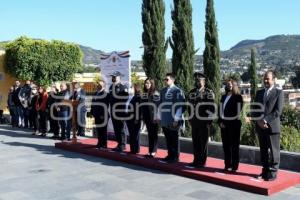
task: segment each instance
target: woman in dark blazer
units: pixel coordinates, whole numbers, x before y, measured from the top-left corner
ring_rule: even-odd
[[[97,148],[100,149],[107,148],[107,143],[108,137],[107,132],[107,128],[109,116],[108,110],[109,106],[109,98],[108,94],[105,90],[105,86],[106,86],[105,82],[103,80],[99,80],[97,84],[97,90],[93,97],[91,107],[91,111],[90,111],[95,120],[95,124],[96,128],[95,128],[98,138]]]
[[[239,148],[240,140],[241,124],[240,115],[243,105],[243,100],[238,88],[237,82],[233,80],[228,80],[225,89],[226,93],[222,96],[221,100],[219,116],[219,123],[221,130],[221,134],[223,146],[225,166],[224,170],[227,171],[231,169],[234,173],[237,171],[239,164]]]
[[[126,103],[125,111],[126,123],[128,130],[129,134],[130,152],[131,153],[136,154],[140,152],[140,137],[141,117],[141,113],[139,108],[140,100],[141,102],[140,93],[140,87],[138,84],[134,84],[130,89],[129,87],[129,95],[128,99]]]
[[[159,128],[158,124],[155,119],[156,119],[156,115],[159,102],[159,93],[156,89],[154,80],[150,78],[147,78],[144,82],[144,92],[142,96],[141,97],[141,104],[142,118],[146,126],[148,134],[148,138],[149,152],[146,156],[146,157],[153,158],[156,154],[157,150],[158,138],[158,132]]]

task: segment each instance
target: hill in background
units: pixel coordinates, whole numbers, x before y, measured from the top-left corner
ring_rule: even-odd
[[[223,73],[237,72],[241,74],[246,71],[250,62],[250,52],[252,48],[255,48],[257,53],[257,62],[259,69],[263,69],[270,68],[280,71],[283,75],[289,72],[293,72],[295,66],[300,64],[300,35],[274,35],[261,40],[244,40],[238,43],[229,50],[221,52],[221,69]],[[79,45],[84,55],[83,62],[85,66],[100,66],[100,55],[103,51],[94,49],[90,47]],[[201,55],[197,55],[195,58],[196,62],[196,69],[203,70],[203,59]],[[137,71],[141,71],[142,62],[133,60],[132,65],[133,69]],[[8,42],[0,42],[0,49],[4,49],[4,44]]]

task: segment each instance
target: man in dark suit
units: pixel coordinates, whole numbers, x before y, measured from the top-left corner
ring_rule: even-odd
[[[158,118],[160,119],[160,124],[163,130],[164,136],[165,134],[166,143],[168,151],[168,155],[163,160],[163,162],[172,163],[179,161],[180,148],[179,145],[179,134],[183,124],[183,115],[184,109],[182,104],[185,100],[185,95],[184,97],[183,91],[174,84],[175,80],[175,76],[171,73],[167,73],[164,80],[166,87],[161,90],[160,95],[160,99],[159,114]],[[182,105],[176,105],[176,103],[180,103]]]
[[[109,97],[106,91],[105,90],[105,83],[103,80],[99,80],[97,84],[97,90],[93,97],[91,107],[91,113],[95,120],[96,130],[96,131],[98,138],[97,149],[107,148],[107,142],[108,138],[107,133],[107,128],[109,115],[108,111],[109,103]]]
[[[112,84],[109,89],[110,105],[110,110],[112,122],[116,139],[118,144],[116,148],[113,149],[116,151],[122,152],[126,147],[126,136],[124,131],[125,121],[121,119],[123,118],[125,114],[125,105],[128,98],[128,88],[124,85],[121,82],[121,78],[122,74],[119,71],[115,71],[112,75],[111,73],[112,80]]]
[[[204,167],[206,163],[207,157],[207,150],[209,134],[210,128],[213,121],[211,117],[215,110],[214,104],[214,94],[211,90],[206,87],[206,76],[200,72],[196,72],[194,75],[195,85],[196,87],[190,91],[188,97],[188,101],[194,109],[188,109],[191,117],[190,123],[192,128],[192,134],[193,148],[194,158],[193,162],[188,165],[189,167],[200,168]]]
[[[30,128],[29,116],[28,101],[30,97],[31,93],[31,81],[27,80],[23,86],[20,90],[19,94],[19,98],[22,105],[22,109],[24,120],[24,127],[27,128],[29,127]]]
[[[252,115],[252,119],[256,121],[256,129],[258,136],[260,148],[261,161],[263,166],[262,171],[260,177],[267,181],[275,180],[277,176],[277,172],[279,167],[280,161],[280,116],[282,112],[283,106],[283,91],[276,88],[275,85],[275,75],[273,71],[267,71],[264,76],[264,82],[265,88],[258,91],[256,95],[255,102],[261,104],[263,109],[260,112],[256,110]]]
[[[70,108],[68,105],[69,104],[64,103],[64,100],[69,100],[70,98],[70,93],[68,89],[67,84],[64,82],[63,81],[60,85],[60,91],[57,96],[58,97],[57,101],[58,105],[56,108],[58,112],[60,128],[61,130],[61,140],[63,140],[63,142],[66,138],[69,142],[70,140],[70,134],[72,125],[71,122],[72,118]]]
[[[77,113],[77,117],[76,121],[77,127],[77,135],[80,136],[85,136],[86,117],[87,109],[85,103],[86,98],[86,94],[85,90],[80,87],[80,83],[75,83],[74,86],[74,92],[72,96],[71,97],[72,100],[76,100],[79,102],[76,113]]]
[[[24,125],[24,118],[23,111],[23,107],[21,103],[21,101],[19,97],[20,89],[21,91],[20,81],[16,80],[18,81],[15,81],[14,90],[12,97],[16,110],[16,126],[21,127]]]

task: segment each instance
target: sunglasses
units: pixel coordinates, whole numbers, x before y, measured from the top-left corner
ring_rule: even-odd
[[[164,81],[169,81],[170,79],[169,78],[165,78]]]

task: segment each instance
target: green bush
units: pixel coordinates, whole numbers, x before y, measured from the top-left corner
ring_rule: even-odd
[[[285,106],[283,110],[283,112],[281,118],[282,125],[286,126],[290,126],[294,127],[298,130],[300,130],[300,112],[294,108],[290,106]]]
[[[255,124],[253,123],[247,123],[243,122],[242,124],[241,133],[241,137],[240,144],[245,145],[254,146],[258,146],[258,140],[256,136],[255,129]]]
[[[255,128],[255,124],[254,122],[248,123],[245,122],[245,118],[250,111],[250,104],[248,103],[244,103],[244,105],[241,118],[242,125],[241,130],[241,139],[240,143],[243,145],[256,146],[258,146],[258,139],[256,135]]]
[[[300,133],[295,127],[291,126],[282,126],[281,135],[281,149],[284,150],[294,152],[300,152]]]
[[[6,68],[7,72],[11,74],[15,77],[22,80],[32,80],[39,85],[48,85],[52,83],[58,81],[68,81],[72,79],[74,74],[82,68],[82,58],[83,56],[79,46],[71,43],[67,43],[60,41],[54,41],[36,40],[25,37],[21,37],[9,43],[5,46],[6,54]]]

